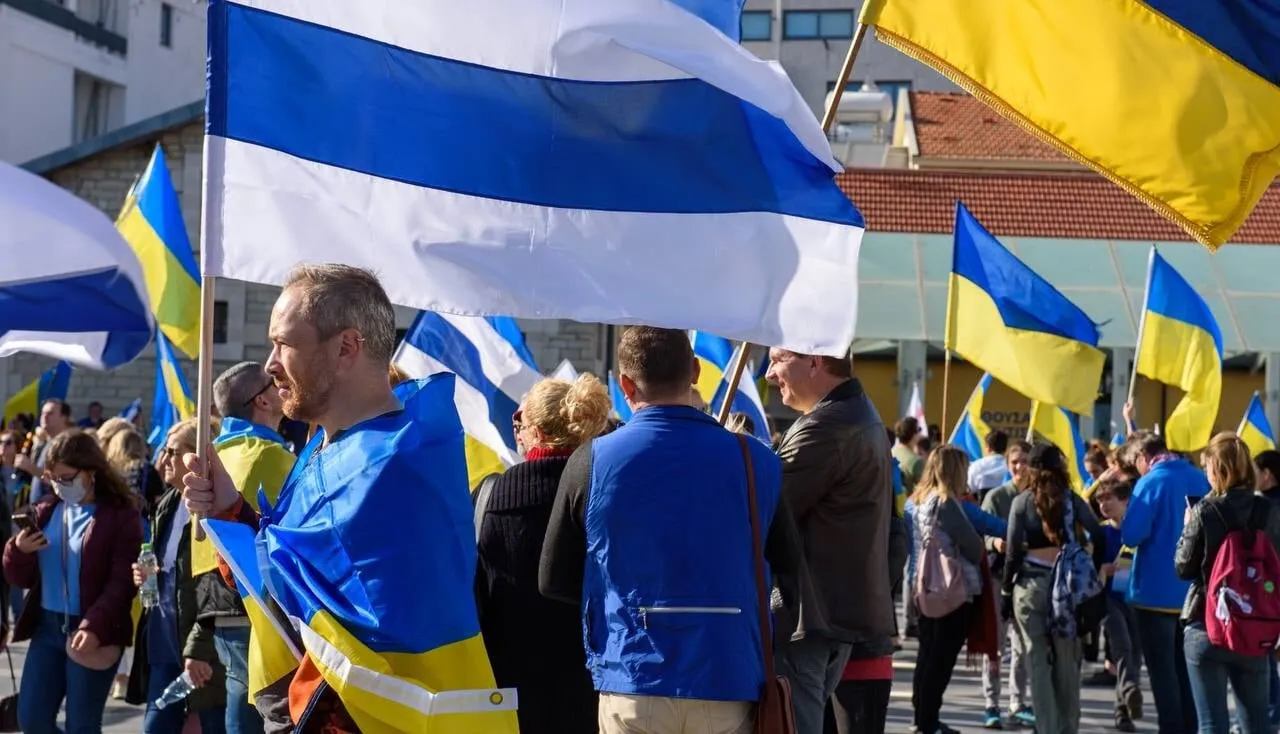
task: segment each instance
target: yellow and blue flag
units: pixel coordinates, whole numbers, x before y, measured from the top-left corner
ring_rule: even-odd
[[[860,21],[876,27],[879,39],[936,69],[1030,133],[1079,162],[1087,164],[1212,248],[1225,243],[1244,221],[1280,170],[1280,15],[1274,2],[1225,2],[1221,0],[1076,0],[875,0],[864,4]]]
[[[325,437],[318,433],[299,458],[275,507],[265,506],[254,555],[267,596],[277,604],[301,641],[303,664],[315,669],[340,699],[360,730],[369,734],[436,731],[454,734],[513,734],[517,731],[515,692],[497,689],[480,630],[473,590],[476,555],[463,429],[455,403],[455,374],[440,374],[400,384],[395,391],[405,410],[359,423],[331,439],[323,452],[316,450]],[[254,626],[251,639],[279,637],[279,629]],[[243,549],[231,554],[249,558]]]
[[[1086,448],[1079,427],[1079,420],[1077,416],[1060,407],[1033,401],[1030,422],[1030,429],[1039,439],[1052,444],[1063,452],[1067,469],[1074,491],[1082,494],[1093,481],[1084,462]]]
[[[1117,448],[1121,446],[1125,443],[1126,439],[1125,434],[1118,432],[1113,435],[1110,444],[1110,448]]]
[[[27,414],[37,418],[41,407],[46,400],[53,399],[65,400],[69,389],[72,367],[68,362],[60,361],[44,372],[37,378],[14,394],[5,404],[3,416],[5,424],[19,414]]]
[[[158,144],[146,169],[130,191],[116,223],[117,228],[136,254],[141,265],[156,325],[180,351],[189,357],[197,357],[199,350],[200,299],[200,274],[182,216],[178,196],[172,182],[162,148]]]
[[[990,373],[984,373],[978,382],[954,429],[949,442],[964,449],[973,462],[983,458],[986,452],[985,440],[992,430],[982,417],[982,412],[985,396],[992,383],[993,379]]]
[[[153,448],[158,447],[163,443],[170,428],[176,423],[193,417],[196,412],[196,404],[192,397],[184,375],[167,339],[158,328],[155,334],[156,364],[156,385],[151,417],[151,432],[149,436],[149,443]]]
[[[1186,393],[1165,422],[1164,434],[1170,450],[1180,452],[1196,451],[1204,447],[1212,436],[1218,413],[1222,387],[1223,337],[1210,308],[1189,283],[1152,248],[1136,359],[1138,373],[1154,380],[1179,387]]]
[[[608,385],[613,411],[617,415],[618,419],[624,422],[631,420],[633,413],[630,406],[627,402],[618,380],[614,373],[611,370],[608,374]]]
[[[1239,436],[1249,448],[1252,455],[1256,457],[1261,452],[1276,449],[1275,436],[1259,395],[1255,392],[1250,401],[1237,431]]]
[[[467,463],[471,486],[476,487],[488,474],[497,473],[520,461],[513,426],[514,415],[527,392],[543,378],[514,319],[507,317],[473,317],[422,311],[410,326],[393,362],[412,378],[422,378],[438,372],[451,372],[458,376],[456,401],[466,436]]]
[[[714,415],[718,415],[728,390],[729,373],[736,350],[728,339],[696,330],[689,333],[695,356],[700,365],[699,379],[695,387]],[[767,444],[771,441],[769,427],[761,398],[751,377],[753,370],[744,366],[744,372],[731,404],[731,411],[745,414],[753,424],[753,435]]]
[[[968,360],[1014,390],[1034,400],[1062,406],[1085,415],[1091,415],[1098,393],[1106,356],[1097,346],[1100,334],[1095,323],[1078,307],[1001,245],[962,204],[957,204],[953,258],[946,326],[946,348]]]

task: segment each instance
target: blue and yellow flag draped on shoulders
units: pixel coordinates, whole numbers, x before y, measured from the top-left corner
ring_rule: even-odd
[[[427,730],[451,734],[501,734],[517,732],[515,691],[497,690],[480,632],[473,590],[476,555],[462,428],[454,402],[455,375],[439,374],[396,387],[405,410],[357,423],[318,452],[324,434],[317,434],[299,459],[274,507],[264,506],[256,553],[266,589],[295,627],[309,662],[341,699],[360,730],[368,734]],[[254,636],[279,633],[254,627]]]
[[[1280,13],[1274,0],[1231,2],[1224,0],[1075,0],[873,0],[864,4],[860,21],[876,27],[878,38],[932,67],[1027,130],[1081,163],[1086,163],[1212,248],[1226,242],[1245,220],[1280,170]]]
[[[38,418],[40,408],[46,400],[55,399],[66,400],[73,366],[64,361],[59,361],[8,399],[4,407],[3,417],[6,423],[19,414],[25,414]]]
[[[1209,307],[1190,284],[1152,248],[1151,252],[1145,302],[1136,357],[1138,374],[1182,389],[1186,393],[1165,422],[1164,433],[1170,450],[1180,452],[1197,451],[1207,444],[1213,432],[1219,409],[1222,385],[1223,339],[1218,325]]]
[[[1073,489],[1078,493],[1083,493],[1092,483],[1092,478],[1088,471],[1084,461],[1086,446],[1079,428],[1079,420],[1077,416],[1059,406],[1047,405],[1037,401],[1033,403],[1030,420],[1030,428],[1036,437],[1057,447],[1062,451]]]
[[[990,373],[984,373],[979,380],[964,409],[954,429],[949,442],[964,449],[972,461],[980,460],[986,453],[985,440],[992,430],[982,417],[982,410],[986,394],[992,384],[993,378]]]
[[[200,274],[182,217],[178,196],[172,182],[162,148],[157,144],[149,164],[128,195],[116,223],[117,228],[136,254],[141,265],[157,328],[165,334],[175,347],[188,357],[197,357],[199,349]]]
[[[1253,456],[1257,456],[1261,452],[1276,449],[1275,435],[1259,395],[1255,392],[1248,405],[1237,432],[1240,438],[1245,442]]]
[[[1028,398],[1060,406],[1085,415],[1092,415],[1105,363],[1105,354],[1098,348],[1099,334],[1097,326],[1083,311],[1001,245],[962,204],[957,204],[952,271],[950,282],[945,341],[946,347]]]

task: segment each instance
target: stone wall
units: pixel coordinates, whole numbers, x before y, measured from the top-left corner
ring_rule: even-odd
[[[156,141],[151,138],[114,148],[53,171],[47,177],[103,210],[114,220],[130,187],[147,165]],[[215,374],[243,359],[265,361],[270,350],[266,336],[271,308],[279,292],[277,288],[233,281],[219,281],[217,299],[228,303],[227,341],[215,346]],[[73,376],[68,399],[77,418],[82,416],[89,401],[103,402],[106,415],[114,415],[135,398],[143,398],[144,411],[149,412],[155,385],[155,358],[152,346],[133,362],[107,374],[78,368]],[[606,326],[573,322],[521,320],[529,345],[543,371],[553,370],[564,357],[570,359],[578,370],[604,373]],[[193,247],[199,247],[201,172],[204,123],[200,120],[163,132],[160,137]],[[24,354],[0,361],[0,399],[5,399],[54,364],[52,359]],[[196,388],[196,363],[183,359],[181,365],[194,395]],[[410,315],[405,315],[398,326],[407,328]]]

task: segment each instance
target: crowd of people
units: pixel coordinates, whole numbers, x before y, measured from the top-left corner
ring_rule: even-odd
[[[611,418],[611,397],[596,377],[542,381],[523,398],[510,426],[525,460],[473,487],[448,487],[439,504],[474,555],[428,538],[417,552],[432,554],[435,541],[476,599],[460,612],[479,628],[496,687],[517,689],[520,732],[733,734],[751,732],[770,668],[789,682],[798,733],[885,732],[896,654],[918,639],[911,692],[914,732],[950,732],[945,693],[961,658],[981,672],[987,728],[1024,727],[1045,734],[1079,731],[1084,658],[1096,649],[1103,679],[1115,687],[1115,729],[1130,732],[1146,714],[1141,672],[1145,666],[1158,732],[1271,732],[1280,720],[1280,684],[1271,650],[1243,649],[1214,622],[1240,605],[1210,579],[1232,578],[1225,556],[1263,558],[1250,568],[1274,589],[1266,554],[1280,547],[1280,453],[1253,455],[1233,433],[1214,436],[1199,461],[1169,453],[1158,433],[1137,430],[1119,447],[1090,446],[1088,488],[1076,490],[1060,449],[990,432],[982,459],[923,434],[914,417],[886,429],[848,359],[770,350],[768,378],[799,418],[769,447],[739,418],[723,429],[696,397],[698,366],[685,331],[629,326],[616,345],[620,388],[635,413],[624,425]],[[13,423],[0,437],[0,471],[4,480],[4,607],[13,612],[12,640],[29,642],[18,712],[23,732],[98,732],[112,693],[145,708],[144,732],[180,732],[196,718],[203,732],[360,731],[359,716],[308,662],[274,682],[250,668],[251,617],[210,545],[190,532],[193,513],[241,522],[267,533],[295,521],[296,453],[279,429],[286,416],[318,426],[301,466],[363,432],[402,432],[417,394],[400,390],[408,380],[392,366],[394,315],[376,277],[353,267],[311,265],[291,278],[272,316],[273,353],[266,364],[242,362],[213,384],[215,456],[206,467],[196,457],[196,421],[174,424],[153,456],[138,427],[120,418],[75,424],[62,400],[41,405],[38,428]],[[158,603],[140,610],[135,598],[152,573],[138,558],[145,541],[156,555]],[[179,704],[157,707],[165,687],[184,674],[196,690]],[[393,575],[360,581],[372,597],[405,581]],[[414,519],[383,517],[378,530],[390,538]],[[451,690],[447,667],[416,683]]]

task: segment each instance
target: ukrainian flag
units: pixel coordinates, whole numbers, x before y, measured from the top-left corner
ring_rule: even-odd
[[[1125,434],[1118,432],[1113,435],[1110,444],[1110,448],[1117,448],[1121,446],[1125,443],[1126,439]]]
[[[1097,397],[1106,356],[1098,347],[1099,329],[1084,312],[1002,246],[962,204],[957,204],[952,275],[950,281],[945,346],[1018,392],[1034,400],[1062,406],[1085,415],[1091,415]]]
[[[1256,391],[1251,399],[1240,424],[1237,433],[1249,448],[1251,453],[1255,457],[1263,451],[1276,449],[1275,437],[1261,400]]]
[[[173,185],[162,148],[158,144],[146,170],[130,191],[116,223],[117,228],[136,253],[141,264],[153,314],[157,325],[179,350],[189,357],[195,358],[199,351],[200,297],[200,274],[183,221],[177,193]]]
[[[608,385],[612,404],[614,412],[622,422],[630,421],[632,416],[632,411],[620,386],[620,384],[612,370],[608,375]]]
[[[15,393],[5,404],[3,416],[5,423],[20,414],[28,414],[38,419],[40,409],[44,402],[50,399],[65,400],[68,393],[72,367],[68,362],[60,361],[44,372],[36,379]]]
[[[1221,0],[1076,0],[874,0],[864,4],[860,21],[875,26],[880,40],[929,65],[1031,133],[1081,163],[1088,164],[1210,247],[1221,245],[1238,229],[1280,170],[1280,14],[1274,1],[1228,2]]]
[[[695,387],[703,399],[709,405],[713,415],[718,415],[728,389],[729,375],[735,350],[728,339],[695,330],[689,333],[695,356],[700,365],[699,377]],[[771,439],[762,401],[754,383],[750,378],[752,370],[746,366],[732,403],[731,411],[743,413],[749,417],[754,425],[754,436],[769,444]]]
[[[155,333],[156,363],[156,386],[151,415],[151,433],[149,437],[149,443],[153,448],[158,447],[163,443],[170,428],[176,423],[193,417],[196,412],[196,405],[192,397],[185,378],[167,339],[159,329]]]
[[[1084,462],[1085,452],[1085,444],[1079,429],[1079,421],[1077,416],[1060,407],[1033,401],[1030,423],[1031,430],[1038,438],[1059,448],[1064,454],[1069,475],[1074,491],[1082,494],[1093,481]]]
[[[312,441],[299,459],[277,506],[264,508],[264,522],[256,540],[258,566],[264,576],[263,583],[300,638],[305,667],[315,670],[340,698],[362,733],[375,734],[412,731],[445,734],[513,734],[517,731],[515,691],[497,690],[481,635],[473,592],[476,555],[462,426],[455,404],[455,375],[440,374],[396,387],[405,410],[358,424],[332,440],[322,453],[316,451],[322,437]],[[302,679],[297,677],[290,692],[295,722],[305,711],[306,700],[293,700]],[[254,636],[279,635],[277,630],[254,627]]]
[[[415,319],[396,354],[394,363],[412,378],[422,378],[442,371],[458,375],[456,403],[466,435],[465,443],[470,486],[475,487],[489,474],[498,473],[520,461],[513,428],[513,418],[521,400],[534,385],[543,379],[515,321],[507,317],[471,317],[423,311]]]
[[[1196,451],[1204,447],[1212,435],[1218,414],[1222,385],[1223,339],[1216,320],[1208,306],[1190,285],[1152,247],[1146,293],[1146,303],[1142,316],[1136,360],[1138,373],[1154,380],[1179,387],[1186,393],[1165,422],[1164,433],[1170,450],[1180,452]]]
[[[992,428],[982,419],[982,411],[985,395],[991,386],[993,379],[990,373],[984,373],[975,388],[952,434],[949,442],[964,449],[973,462],[985,456],[985,440]]]

